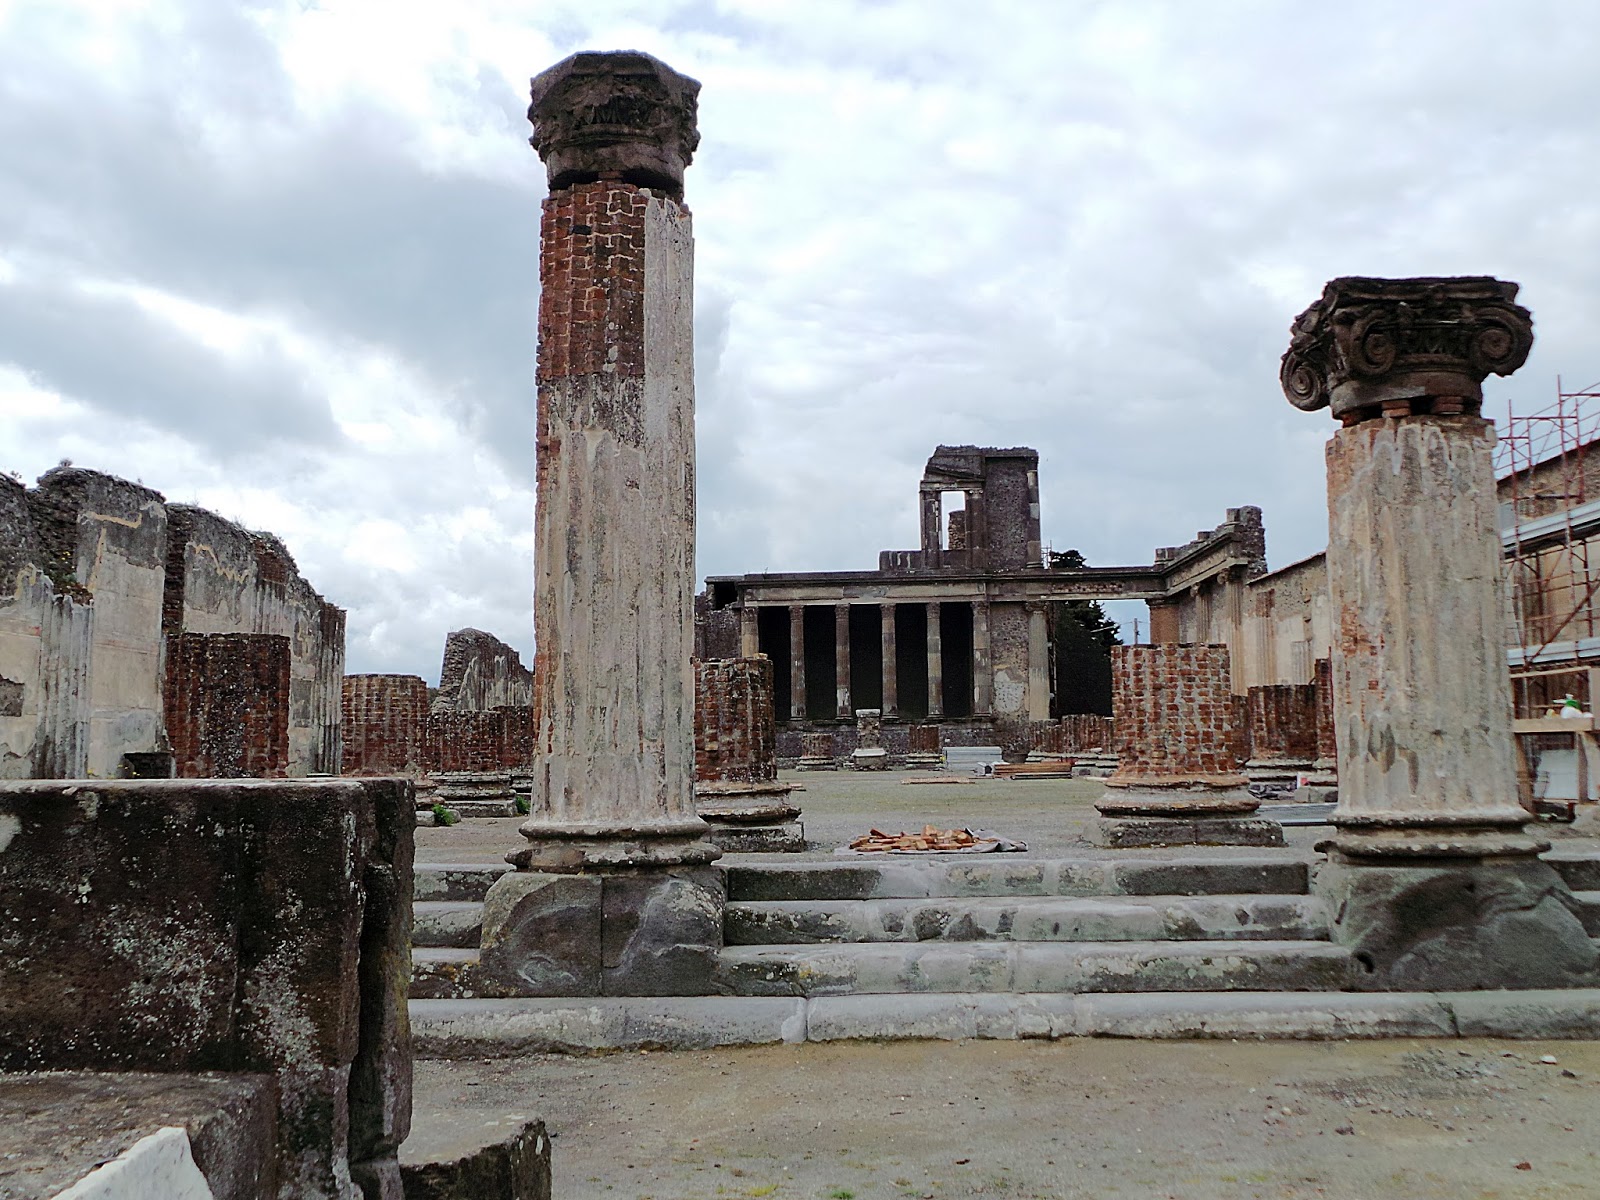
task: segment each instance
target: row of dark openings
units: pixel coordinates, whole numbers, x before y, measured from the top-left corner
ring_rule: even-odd
[[[920,719],[929,715],[928,605],[849,605],[849,709],[883,708],[883,646],[881,621],[890,614],[895,622],[896,711],[902,719]],[[1050,621],[1051,715],[1110,712],[1111,680],[1109,654],[1071,619],[1052,612]],[[834,605],[803,606],[804,704],[806,720],[829,720],[838,717],[837,622]],[[968,604],[943,604],[938,607],[943,716],[961,719],[974,714],[973,611]],[[757,608],[758,648],[774,665],[774,713],[780,724],[792,720],[791,610],[780,606]]]

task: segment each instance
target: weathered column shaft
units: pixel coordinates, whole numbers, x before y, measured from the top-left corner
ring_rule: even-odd
[[[990,631],[990,619],[989,605],[986,599],[972,602],[973,642],[972,658],[973,684],[973,711],[976,716],[989,716],[993,711],[993,676]]]
[[[1501,597],[1501,551],[1492,465],[1493,427],[1481,418],[1418,416],[1367,421],[1336,431],[1327,449],[1330,523],[1328,571],[1334,630],[1332,683],[1338,755],[1340,826],[1401,827],[1436,824],[1522,827],[1528,816],[1517,802],[1510,688]]]
[[[791,720],[804,720],[807,716],[807,703],[805,669],[805,605],[799,604],[790,607],[790,651],[791,671],[790,702]]]
[[[740,655],[744,658],[753,658],[760,654],[759,639],[759,611],[756,607],[748,605],[740,608]]]
[[[1028,662],[1027,707],[1028,720],[1036,722],[1049,720],[1050,697],[1048,629],[1045,609],[1042,603],[1033,603],[1028,606]]]
[[[940,623],[940,602],[928,602],[926,606],[926,637],[928,709],[928,717],[943,716],[942,645]]]
[[[853,710],[851,702],[850,609],[849,604],[837,604],[835,608],[835,665],[836,687],[836,715],[840,720],[853,719]]]
[[[935,569],[939,565],[942,536],[942,513],[940,492],[925,489],[921,494],[921,552],[923,569]]]
[[[887,718],[898,717],[897,676],[896,608],[893,603],[880,605],[882,661],[882,715]]]

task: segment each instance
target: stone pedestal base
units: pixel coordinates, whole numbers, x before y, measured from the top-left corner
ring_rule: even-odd
[[[1097,845],[1115,848],[1133,848],[1180,845],[1220,845],[1283,846],[1283,829],[1274,821],[1253,816],[1259,803],[1242,790],[1243,777],[1220,777],[1216,779],[1158,785],[1120,784],[1112,780],[1096,806],[1102,817],[1091,835]]]
[[[908,770],[919,771],[936,771],[941,769],[943,764],[942,755],[937,753],[914,752],[906,754],[905,765]]]
[[[1332,861],[1317,872],[1314,887],[1334,916],[1333,941],[1351,948],[1364,973],[1357,986],[1370,990],[1413,991],[1595,987],[1600,981],[1600,958],[1577,913],[1579,906],[1555,869],[1535,858],[1440,858],[1402,863],[1353,860],[1335,851]]]
[[[1245,775],[1250,784],[1267,783],[1293,783],[1303,774],[1308,774],[1312,768],[1311,760],[1253,759],[1245,764]]]
[[[818,756],[803,756],[797,762],[796,769],[803,771],[833,771],[838,769],[838,762],[831,756],[824,757]]]
[[[792,790],[787,783],[704,783],[696,786],[696,807],[700,816],[711,828],[705,839],[725,852],[741,853],[802,851],[805,845],[803,826],[795,820],[802,811],[788,799]]]
[[[716,954],[723,944],[722,925],[726,894],[721,873],[704,866],[663,870],[639,869],[607,874],[559,874],[519,871],[502,876],[489,890],[485,902],[476,990],[479,995],[526,996],[649,996],[710,994]]]
[[[887,769],[889,760],[888,750],[879,747],[869,747],[855,750],[851,757],[851,765],[853,769],[864,771],[882,771]]]
[[[536,817],[524,822],[518,829],[529,844],[506,855],[505,860],[522,871],[565,873],[599,873],[638,869],[704,866],[719,857],[722,852],[705,840],[709,827],[699,818],[628,827],[555,824]]]
[[[433,802],[441,803],[463,818],[504,817],[517,815],[510,773],[450,773],[437,776],[438,783]]]

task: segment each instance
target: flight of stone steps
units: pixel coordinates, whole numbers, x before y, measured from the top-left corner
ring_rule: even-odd
[[[1159,857],[1111,855],[1053,860],[992,855],[862,861],[725,861],[729,890],[718,982],[723,995],[740,997],[813,997],[955,994],[1055,995],[1121,993],[1336,992],[1359,987],[1360,966],[1344,948],[1331,944],[1323,903],[1308,893],[1310,860],[1291,851],[1195,850]],[[506,867],[496,864],[418,864],[416,879],[413,999],[471,1000],[457,973],[476,959],[483,895]],[[1548,856],[1578,895],[1591,936],[1600,937],[1600,856],[1585,848]]]

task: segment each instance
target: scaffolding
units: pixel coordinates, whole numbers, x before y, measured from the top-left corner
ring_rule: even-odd
[[[1577,391],[1567,391],[1558,376],[1554,404],[1521,416],[1510,401],[1495,452],[1511,605],[1512,684],[1517,718],[1539,718],[1570,694],[1591,710],[1600,699],[1600,682],[1591,693],[1591,668],[1600,668],[1600,617],[1594,607],[1600,576],[1600,539],[1600,404],[1600,383]]]

